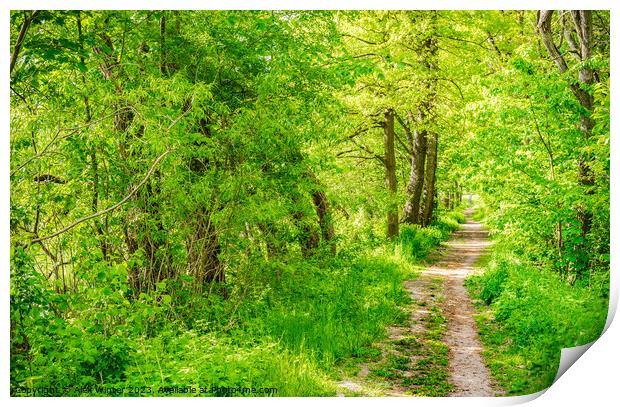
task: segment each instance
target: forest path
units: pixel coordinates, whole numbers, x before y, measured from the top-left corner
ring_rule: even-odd
[[[447,328],[443,340],[449,350],[448,365],[452,387],[451,396],[493,396],[495,392],[492,385],[489,372],[485,365],[481,355],[482,349],[478,336],[478,329],[473,317],[475,310],[464,284],[465,277],[472,272],[475,262],[489,245],[488,234],[481,224],[471,219],[473,208],[469,208],[464,212],[467,220],[446,244],[448,248],[439,261],[423,273],[427,275],[442,276],[444,280],[444,301],[442,305],[443,314],[447,320]]]
[[[465,277],[472,272],[475,262],[489,245],[486,232],[481,224],[471,219],[472,207],[465,210],[466,222],[429,259],[430,266],[423,270],[417,279],[403,282],[413,301],[406,311],[410,314],[409,322],[403,326],[389,327],[389,337],[379,345],[382,354],[380,360],[362,365],[357,377],[341,381],[338,385],[352,394],[361,395],[406,396],[410,395],[431,396],[492,396],[496,394],[487,369],[481,355],[482,347],[478,338],[478,330],[473,318],[474,307],[464,284]]]

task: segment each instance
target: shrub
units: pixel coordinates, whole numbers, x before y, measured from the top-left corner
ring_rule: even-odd
[[[399,241],[403,251],[406,255],[413,259],[418,259],[423,258],[428,255],[433,248],[439,245],[439,244],[445,237],[444,233],[438,228],[434,226],[423,228],[417,225],[402,225]]]
[[[487,263],[483,274],[470,276],[466,282],[472,293],[489,305],[495,324],[485,319],[486,312],[480,312],[479,319],[481,337],[488,351],[490,366],[495,377],[509,394],[527,394],[542,390],[550,385],[557,371],[561,349],[581,345],[595,340],[601,333],[607,314],[607,299],[601,296],[597,290],[586,287],[572,286],[550,269],[543,269],[530,264],[517,262],[506,247],[497,245],[491,258]]]

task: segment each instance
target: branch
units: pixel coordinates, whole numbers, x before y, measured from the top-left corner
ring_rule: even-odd
[[[537,25],[545,46],[548,52],[558,68],[562,75],[568,70],[568,66],[565,60],[553,42],[551,30],[551,18],[554,10],[541,10],[539,14]],[[576,17],[575,21],[577,33],[582,41],[581,46],[581,55],[582,59],[589,56],[589,47],[584,45],[583,41],[589,41],[587,29],[587,23],[583,21],[580,17]],[[591,104],[590,95],[575,83],[568,84],[572,92],[578,100],[581,105],[588,110],[591,110]],[[583,33],[583,38],[580,37]]]
[[[475,45],[481,48],[486,50],[490,50],[489,48],[483,45],[482,46],[483,42],[477,42],[469,40],[467,40],[463,38],[458,38],[449,36],[437,35],[436,34],[437,37],[442,38],[468,43],[474,44]]]
[[[343,156],[337,156],[337,158],[352,158],[364,160],[370,160],[377,159],[377,157],[371,156],[365,156],[349,155],[345,155]]]
[[[26,247],[35,243],[38,243],[55,237],[68,231],[78,225],[88,220],[113,211],[125,203],[137,192],[140,187],[142,187],[153,173],[158,165],[172,150],[168,149],[155,160],[142,181],[133,188],[128,195],[124,197],[121,201],[108,208],[81,218],[60,230],[50,235],[34,239],[27,244]]]
[[[32,113],[34,113],[34,111],[32,107],[29,104],[23,95],[18,92],[11,86],[10,85],[10,90],[22,100],[25,104],[28,110]]]
[[[544,138],[541,132],[532,101],[528,98],[534,121],[536,130],[538,135],[546,150],[549,156],[550,161],[550,165],[551,175],[553,179],[555,178],[554,169],[554,160],[553,153],[550,146],[550,139],[549,143],[545,142]]]
[[[34,176],[33,180],[36,182],[49,182],[61,184],[65,184],[67,182],[61,178],[51,174],[40,174],[35,176]]]
[[[24,21],[20,29],[14,48],[13,52],[11,56],[10,65],[10,75],[13,70],[26,34],[30,25],[34,18],[41,12],[37,10],[33,10],[29,16],[25,17]]]
[[[51,141],[47,144],[41,152],[30,157],[25,162],[21,164],[14,170],[10,174],[10,176],[14,176],[17,172],[34,160],[41,157],[46,153],[50,146],[56,142],[59,138],[60,133],[64,129],[59,129],[53,137]],[[118,111],[113,113],[105,116],[98,120],[89,122],[85,125],[76,127],[70,130],[67,134],[63,135],[60,139],[64,139],[69,137],[79,132],[81,129],[89,127],[106,119],[110,117],[115,115]]]
[[[357,130],[349,136],[348,135],[348,139],[352,139],[358,136],[359,135],[364,133],[368,131],[369,129],[369,127],[364,127]]]
[[[354,55],[353,58],[358,59],[358,58],[362,58],[370,56],[378,57],[379,58],[383,58],[382,56],[375,53],[364,53],[366,54]]]
[[[354,138],[349,139],[358,147],[380,161],[384,164],[385,164],[385,158],[375,153],[367,147],[362,144],[357,143],[354,139]]]
[[[349,150],[345,150],[337,153],[336,156],[337,157],[339,157],[345,154],[347,154],[352,152],[356,152],[358,150],[354,149],[347,149]]]
[[[539,14],[537,25],[539,32],[541,35],[545,47],[561,73],[567,72],[568,68],[566,62],[553,41],[551,29],[551,20],[554,10],[541,10]]]
[[[41,152],[32,156],[10,173],[11,177],[17,173],[17,172],[23,168],[29,163],[35,159],[40,157],[44,155],[49,147],[56,141],[60,133],[60,128],[56,133],[52,139],[44,148]],[[77,132],[77,130],[66,135],[66,137],[68,137]]]
[[[458,90],[462,100],[465,100],[464,96],[460,87],[453,79],[448,78],[438,77],[437,80],[442,80],[447,81],[453,84],[457,89]]]
[[[355,141],[355,137],[366,132],[371,128],[369,127],[362,127],[349,136],[348,135],[348,139],[360,149],[368,153],[373,158],[375,158],[379,160],[383,163],[384,163],[384,158],[376,154],[371,150],[367,147]],[[340,153],[336,156],[338,157],[343,154],[352,151],[346,151],[344,152]]]
[[[487,31],[487,35],[488,35],[487,41],[491,44],[493,48],[496,52],[501,60],[503,56],[502,53],[496,44],[493,36],[490,31]]]
[[[347,33],[342,33],[344,34],[340,34],[344,37],[350,37],[370,45],[377,45],[380,43],[370,41]],[[381,44],[385,43],[385,41],[384,40]]]

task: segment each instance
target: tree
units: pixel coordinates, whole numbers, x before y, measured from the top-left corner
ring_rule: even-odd
[[[579,114],[580,118],[579,127],[583,137],[586,142],[591,138],[593,129],[595,125],[592,115],[594,99],[589,90],[595,82],[595,71],[591,68],[592,48],[592,10],[574,10],[569,12],[573,24],[565,22],[568,17],[563,11],[561,17],[562,28],[559,39],[565,39],[569,48],[569,54],[576,58],[580,65],[577,81],[570,83],[570,89],[583,109]],[[538,12],[537,27],[547,51],[561,74],[565,74],[569,69],[565,58],[558,49],[552,36],[552,22],[553,10],[543,10]],[[587,258],[585,241],[591,226],[592,218],[592,213],[584,204],[577,205],[578,218],[581,225],[581,240],[577,245],[577,250],[580,254],[580,263],[577,267],[581,272],[587,265]],[[591,169],[593,156],[585,151],[581,151],[578,164],[578,179],[586,195],[592,195],[594,181]]]

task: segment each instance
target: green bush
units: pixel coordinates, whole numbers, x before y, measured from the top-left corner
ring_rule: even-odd
[[[487,350],[488,361],[495,377],[508,394],[527,394],[542,390],[550,385],[557,371],[561,349],[585,344],[594,340],[600,335],[607,316],[607,298],[597,290],[586,287],[572,286],[551,270],[516,261],[505,247],[499,246],[485,266],[485,273],[468,277],[467,284],[474,295],[490,305],[491,319],[485,319],[486,312],[482,308],[479,319],[481,336]]]
[[[423,258],[429,254],[432,249],[438,245],[445,238],[445,234],[438,228],[434,226],[423,228],[417,225],[403,225],[401,228],[400,237],[399,241],[404,253],[412,259],[418,259]]]
[[[500,296],[503,290],[503,286],[508,277],[508,263],[504,261],[498,261],[490,270],[480,277],[481,281],[482,289],[479,296],[487,305],[491,304],[494,300]]]

